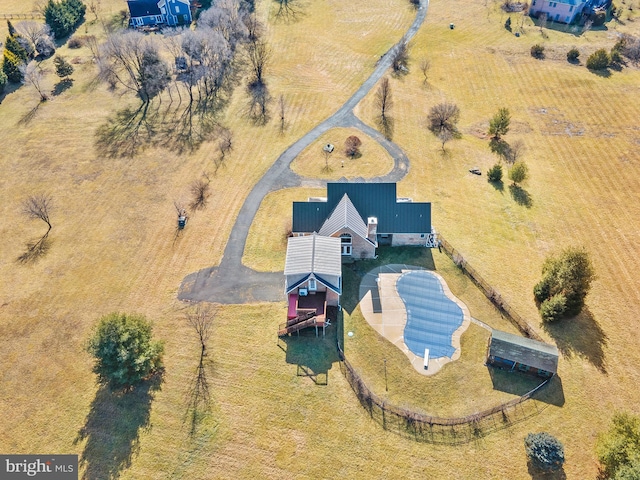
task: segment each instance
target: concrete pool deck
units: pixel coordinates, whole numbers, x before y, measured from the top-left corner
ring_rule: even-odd
[[[456,350],[451,357],[430,358],[428,370],[424,370],[424,359],[410,351],[404,341],[404,331],[407,320],[407,315],[405,305],[397,291],[396,285],[398,278],[408,271],[426,269],[414,266],[398,264],[393,264],[377,268],[367,273],[361,282],[359,294],[361,311],[366,320],[378,333],[398,347],[405,354],[416,371],[424,375],[432,375],[438,372],[445,364],[458,359],[461,355],[460,338],[472,321],[468,307],[460,300],[452,294],[445,281],[442,277],[433,271],[428,271],[438,278],[443,288],[444,294],[461,308],[464,317],[462,324],[452,335],[452,345]]]

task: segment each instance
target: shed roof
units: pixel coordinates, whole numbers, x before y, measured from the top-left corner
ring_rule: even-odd
[[[315,234],[305,236],[289,238],[287,248],[284,275],[293,275],[308,274],[312,273],[322,275],[341,276],[341,242],[339,238],[327,237],[320,236]]]
[[[129,8],[131,18],[138,17],[161,15],[161,11],[157,4],[157,0],[129,0],[127,1]]]
[[[330,236],[344,228],[348,228],[361,237],[366,238],[368,234],[368,228],[361,217],[346,193],[340,201],[331,214],[326,220],[317,234],[324,236]]]
[[[494,356],[524,364],[534,368],[539,369],[556,374],[559,353],[556,346],[542,342],[497,330],[493,330],[489,350],[489,355]]]
[[[332,212],[346,194],[365,224],[368,217],[376,217],[378,221],[377,233],[382,234],[405,233],[431,233],[431,204],[427,202],[398,202],[396,194],[396,183],[337,182],[327,184],[327,202],[293,202],[293,232],[318,232]]]

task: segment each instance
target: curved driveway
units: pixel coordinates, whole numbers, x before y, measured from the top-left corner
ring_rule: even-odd
[[[262,201],[268,193],[276,190],[304,185],[325,186],[327,181],[300,177],[288,168],[292,161],[309,145],[327,131],[336,127],[355,127],[382,145],[394,159],[394,167],[389,174],[367,180],[373,182],[395,182],[400,180],[407,174],[409,167],[409,160],[401,148],[355,116],[353,109],[377,83],[391,66],[395,52],[401,44],[408,42],[416,33],[426,18],[428,0],[421,0],[415,20],[402,39],[381,57],[375,69],[369,77],[338,111],[318,125],[284,151],[249,193],[239,213],[227,243],[221,263],[218,267],[210,267],[188,275],[182,282],[178,295],[179,299],[189,301],[205,301],[230,304],[269,301],[280,301],[283,297],[283,284],[284,280],[282,272],[257,272],[242,265],[242,257],[250,227]]]

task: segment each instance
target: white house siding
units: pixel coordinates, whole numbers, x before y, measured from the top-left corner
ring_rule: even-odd
[[[392,246],[425,246],[427,234],[402,234],[394,233],[392,237]]]
[[[564,23],[571,23],[577,15],[581,13],[586,2],[576,1],[574,5],[568,2],[540,0],[532,0],[531,13],[538,16],[546,12],[548,20]]]

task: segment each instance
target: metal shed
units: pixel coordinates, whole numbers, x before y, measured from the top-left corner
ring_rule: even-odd
[[[556,375],[559,355],[557,347],[553,345],[497,330],[493,330],[489,340],[487,353],[486,364],[503,369],[514,370],[547,378]]]

